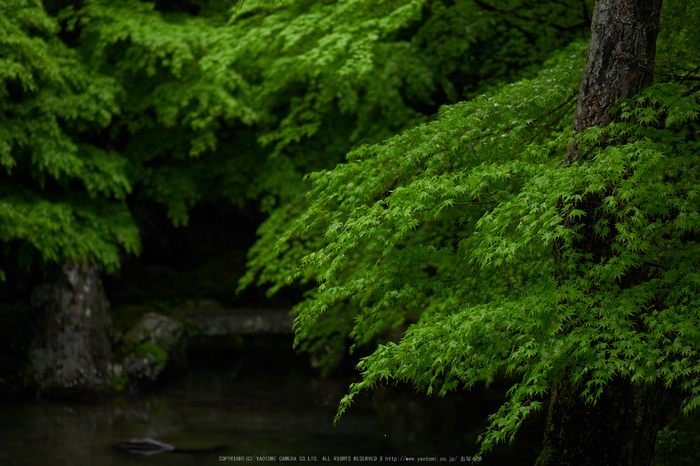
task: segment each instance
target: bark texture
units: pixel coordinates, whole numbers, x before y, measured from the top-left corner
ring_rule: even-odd
[[[653,73],[662,0],[596,0],[591,29],[591,37],[574,119],[573,130],[581,133],[591,126],[604,127],[612,121],[611,109],[619,98],[631,97],[653,82]],[[564,162],[567,166],[579,158],[578,147],[572,144],[569,148]]]
[[[608,384],[595,406],[586,404],[581,397],[581,387],[574,386],[567,375],[562,381],[553,385],[542,453],[537,462],[537,466],[636,465],[649,465],[653,453],[657,429],[657,407],[661,391],[660,385],[634,384],[626,378],[616,378]],[[604,127],[612,121],[611,110],[617,99],[631,97],[653,82],[653,72],[662,0],[597,0],[593,17],[590,45],[573,125],[573,131],[582,132],[593,126]],[[584,228],[584,238],[570,247],[583,249],[600,259],[611,252],[595,235],[593,228]],[[568,149],[564,162],[565,167],[581,159],[578,147],[573,143]],[[583,222],[595,222],[595,215],[586,199],[578,207],[586,212]],[[561,263],[563,251],[561,243],[554,245],[555,262]],[[641,277],[627,277],[628,286]]]
[[[649,465],[653,454],[657,429],[657,413],[662,384],[647,385],[631,383],[628,379],[619,379],[609,382],[595,406],[586,404],[580,397],[581,389],[572,385],[570,381],[565,380],[554,385],[551,395],[551,401],[545,434],[543,450],[535,465],[540,466],[598,466],[603,465],[618,466]]]
[[[110,391],[113,387],[112,364],[112,330],[108,302],[104,293],[97,266],[88,262],[71,262],[63,265],[51,281],[35,288],[31,300],[35,337],[29,349],[29,357],[34,369],[34,376],[40,393],[52,396],[81,397],[96,395]]]

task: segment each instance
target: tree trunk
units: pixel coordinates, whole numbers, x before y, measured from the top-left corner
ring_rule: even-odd
[[[597,0],[595,6],[591,27],[591,37],[572,129],[577,132],[584,132],[587,128],[595,126],[604,127],[612,121],[611,109],[619,98],[628,98],[638,93],[645,87],[653,83],[653,72],[662,0]],[[579,155],[577,145],[571,144],[563,164],[568,165],[577,160]]]
[[[594,465],[649,465],[654,448],[657,426],[657,407],[661,391],[659,385],[634,384],[630,380],[618,377],[607,384],[595,406],[589,405],[581,398],[581,387],[573,386],[567,375],[561,382],[553,384],[551,402],[545,432],[543,450],[537,462],[537,466]],[[662,0],[597,0],[591,28],[592,33],[573,125],[574,132],[583,132],[591,126],[605,126],[612,121],[611,109],[619,98],[631,97],[653,82],[653,71]],[[579,147],[571,143],[564,160],[564,165],[568,166],[580,159]],[[586,229],[588,236],[573,248],[599,244],[600,240],[594,237],[594,228]],[[554,245],[555,262],[561,263],[563,252],[559,243]],[[588,212],[586,217],[593,218],[593,212],[582,202],[578,208]]]
[[[70,262],[63,265],[50,282],[34,288],[31,299],[35,337],[29,349],[29,357],[34,369],[34,378],[40,393],[52,396],[85,398],[109,392],[113,388],[112,359],[112,332],[109,308],[96,265],[88,262]]]
[[[550,407],[548,416],[542,453],[537,461],[536,466],[598,466],[603,465],[618,466],[649,465],[653,454],[657,429],[657,413],[662,384],[646,385],[632,383],[628,380],[619,378],[609,382],[595,405],[586,404],[582,399],[580,387],[576,387],[567,379],[555,384],[552,389]]]

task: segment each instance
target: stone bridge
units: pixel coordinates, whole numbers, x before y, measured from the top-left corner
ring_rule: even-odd
[[[185,319],[185,323],[199,335],[204,336],[247,335],[293,334],[293,317],[289,315],[289,309],[221,309],[210,313],[205,312],[189,313]]]

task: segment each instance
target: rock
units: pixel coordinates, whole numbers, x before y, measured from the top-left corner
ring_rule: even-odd
[[[148,312],[123,336],[124,341],[127,346],[133,346],[145,343],[150,342],[160,347],[168,354],[178,351],[183,343],[185,330],[184,324],[176,319],[152,312]]]
[[[175,450],[173,446],[166,443],[160,442],[150,438],[144,438],[140,439],[131,439],[128,441],[117,444],[117,446],[126,452],[131,453],[145,455],[149,456],[158,453],[171,452]]]
[[[87,261],[66,262],[49,282],[34,288],[31,298],[31,319],[35,336],[28,350],[28,356],[33,367],[34,379],[40,393],[56,396],[79,397],[100,394],[110,391],[113,387],[112,366],[113,355],[111,346],[112,330],[108,302],[103,289],[97,266]]]
[[[149,456],[160,453],[186,453],[193,454],[210,453],[219,450],[226,449],[227,445],[225,443],[221,444],[205,440],[191,439],[181,439],[176,446],[149,438],[142,438],[138,439],[133,439],[123,442],[117,443],[116,447],[120,448],[124,452]]]
[[[123,337],[126,356],[123,363],[123,373],[132,391],[137,389],[139,385],[155,381],[158,377],[167,367],[184,365],[186,359],[185,355],[187,344],[184,324],[176,319],[151,312],[144,315]]]
[[[155,381],[166,366],[160,362],[151,354],[146,354],[142,356],[135,354],[131,354],[125,358],[123,366],[125,374],[130,386],[131,391],[135,391],[140,383],[141,385],[146,381]]]

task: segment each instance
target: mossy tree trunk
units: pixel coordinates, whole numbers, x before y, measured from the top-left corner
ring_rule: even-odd
[[[543,450],[537,462],[537,466],[596,465],[649,465],[653,453],[657,427],[657,407],[661,391],[660,386],[635,383],[618,375],[609,382],[595,405],[587,404],[581,396],[582,387],[573,385],[567,376],[560,382],[553,384]],[[618,99],[633,96],[652,83],[661,5],[662,0],[597,0],[591,28],[592,32],[584,74],[573,124],[574,131],[583,132],[594,126],[604,127],[613,120],[611,109]],[[584,238],[571,246],[603,257],[608,250],[592,228],[585,228]],[[565,167],[581,159],[579,148],[573,143],[568,149],[564,162]],[[576,207],[586,212],[583,222],[596,218],[589,202],[582,202]],[[559,263],[567,252],[560,245],[555,245],[555,261]],[[638,280],[640,277],[624,277],[627,282]]]

